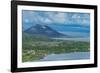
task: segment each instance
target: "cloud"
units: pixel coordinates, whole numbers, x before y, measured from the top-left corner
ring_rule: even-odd
[[[66,23],[67,20],[66,15],[65,13],[58,13],[53,17],[53,21],[56,23],[60,23],[62,24]]]
[[[52,23],[63,24],[85,24],[83,25],[87,24],[85,25],[90,24],[90,17],[89,13],[69,13],[65,12],[67,13],[63,12],[52,12],[44,11],[46,12],[42,11],[27,11],[23,10],[23,21],[25,22],[29,22],[38,23],[36,24],[40,23],[47,24],[52,24],[50,23],[54,24]]]
[[[44,21],[44,23],[53,23],[51,22],[53,21],[48,18],[47,17]]]

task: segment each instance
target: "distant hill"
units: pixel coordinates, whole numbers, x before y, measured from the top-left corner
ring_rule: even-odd
[[[40,36],[44,35],[42,36],[53,37],[70,37],[68,36],[58,32],[50,27],[46,25],[35,24],[37,25],[33,26],[32,26],[23,32],[30,34],[37,35],[42,35]]]

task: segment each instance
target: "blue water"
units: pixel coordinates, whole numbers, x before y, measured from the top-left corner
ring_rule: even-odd
[[[63,40],[69,40],[76,41],[80,41],[89,42],[90,40],[90,38],[53,38],[51,39]]]
[[[90,52],[73,52],[75,53],[71,53],[57,54],[51,54],[47,56],[40,60],[43,61],[54,61],[58,60],[56,61],[61,60],[75,60],[86,59],[90,59]]]

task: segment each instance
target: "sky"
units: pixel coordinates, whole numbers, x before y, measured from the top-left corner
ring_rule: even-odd
[[[33,25],[36,24],[66,24],[64,25],[71,24],[85,25],[89,25],[90,23],[90,14],[88,13],[78,13],[72,12],[74,13],[70,12],[61,12],[47,11],[36,11],[28,10],[24,10],[22,11],[23,17],[23,22],[26,23],[33,23]]]
[[[47,25],[54,29],[55,30],[65,34],[73,35],[88,36],[89,36],[90,30],[90,14],[88,13],[84,13],[68,12],[62,12],[46,11],[41,11],[27,10],[23,10],[22,13],[23,26],[24,28],[22,29],[26,29],[31,27],[32,26],[37,25],[35,24]]]

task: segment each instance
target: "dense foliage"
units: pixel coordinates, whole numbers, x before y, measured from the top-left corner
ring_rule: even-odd
[[[89,51],[90,47],[90,43],[88,42],[79,41],[75,41],[61,40],[57,40],[51,39],[47,37],[39,35],[38,36],[34,35],[31,35],[23,33],[22,42],[22,61],[24,62],[31,61],[35,61],[43,58],[43,57],[48,55],[49,54],[58,54],[62,53],[77,52],[85,52]]]

